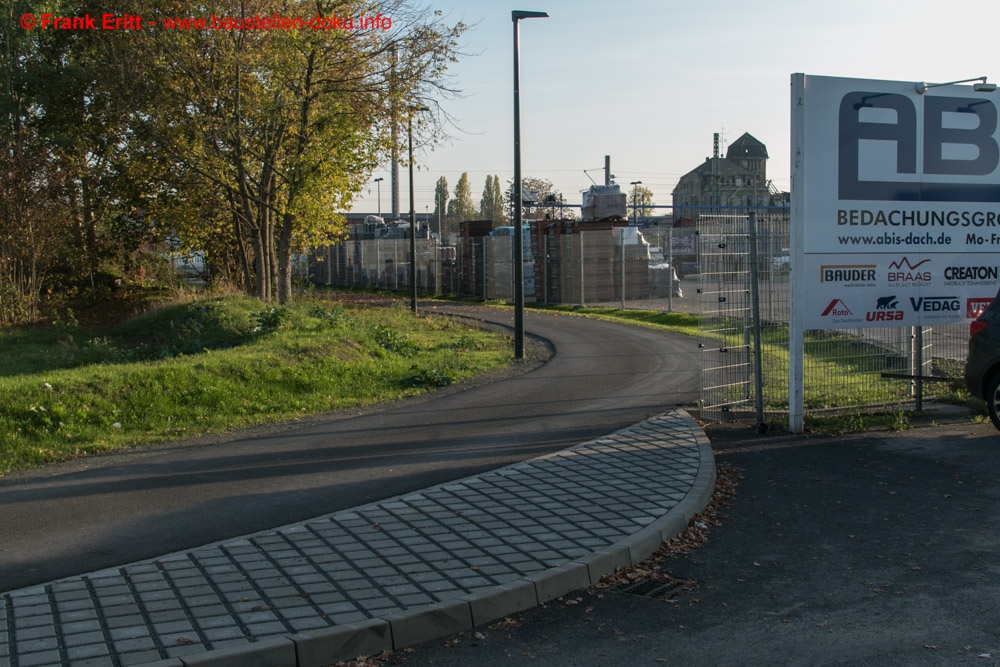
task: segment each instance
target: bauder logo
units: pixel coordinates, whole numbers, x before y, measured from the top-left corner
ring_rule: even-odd
[[[968,298],[967,301],[966,318],[974,319],[980,316],[993,300],[990,296],[985,298]]]
[[[904,320],[905,314],[903,310],[898,309],[899,302],[895,295],[877,297],[875,310],[866,312],[866,321],[871,322],[898,322]]]
[[[928,259],[921,260],[915,263],[905,256],[890,263],[887,273],[887,280],[890,287],[928,286],[932,277],[928,267],[923,266],[932,261]]]
[[[839,283],[845,286],[874,286],[876,278],[876,264],[866,264],[862,265],[820,265],[820,283]]]

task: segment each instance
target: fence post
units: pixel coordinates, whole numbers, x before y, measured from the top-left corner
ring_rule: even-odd
[[[582,229],[579,234],[580,238],[579,248],[580,254],[580,306],[584,307],[585,303],[584,292],[584,276],[585,272],[584,249],[584,233]]]
[[[543,253],[542,257],[543,267],[543,303],[547,305],[548,303],[548,293],[549,295],[548,287],[549,283],[548,274],[549,262],[548,239],[548,233],[543,238]]]
[[[669,227],[667,234],[667,252],[668,274],[668,295],[667,299],[668,303],[668,312],[673,312],[672,303],[673,295],[672,297],[673,277],[675,274],[679,276],[674,265],[672,253],[672,227]]]
[[[914,355],[916,370],[914,374],[916,376],[915,391],[915,411],[920,412],[923,408],[923,329],[923,325],[915,327],[915,353]]]
[[[625,278],[626,274],[625,267],[625,247],[624,243],[625,229],[623,226],[620,230],[620,255],[621,291],[621,300],[620,309],[625,311]]]
[[[753,326],[755,410],[758,434],[765,432],[767,427],[764,421],[763,404],[762,357],[761,342],[760,309],[756,217],[756,210],[751,208],[748,215],[750,250],[750,272]]]

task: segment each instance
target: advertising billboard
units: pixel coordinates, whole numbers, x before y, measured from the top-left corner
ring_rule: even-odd
[[[804,329],[825,329],[949,324],[973,319],[993,298],[1000,283],[1000,140],[997,108],[1000,96],[993,86],[945,85],[814,76],[793,74],[793,191],[798,188],[799,215],[794,279],[803,281],[806,298],[801,301]]]

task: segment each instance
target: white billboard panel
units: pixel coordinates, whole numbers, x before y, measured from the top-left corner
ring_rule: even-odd
[[[951,85],[928,88],[919,94],[918,83],[794,75],[793,106],[801,105],[793,131],[793,184],[799,189],[798,239],[793,265],[794,279],[804,281],[803,317],[806,330],[901,325],[932,325],[968,321],[996,294],[1000,279],[1000,140],[998,133],[998,91],[978,92],[971,86]]]

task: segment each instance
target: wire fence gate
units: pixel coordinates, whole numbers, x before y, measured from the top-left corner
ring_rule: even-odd
[[[700,408],[703,419],[782,420],[788,413],[788,362],[790,293],[789,212],[787,208],[737,207],[694,209],[686,206],[676,227],[669,216],[658,222],[635,226],[544,220],[527,223],[524,240],[524,295],[528,302],[687,313],[698,317],[702,374]],[[968,338],[967,324],[932,327],[893,327],[805,331],[804,406],[806,416],[880,409],[921,409],[923,401],[946,397],[963,374]],[[416,239],[416,283],[421,293],[506,301],[513,300],[513,239],[508,228],[492,229],[489,222],[475,222],[478,233],[443,241],[432,237]],[[310,252],[309,277],[314,283],[410,291],[409,238],[354,238]]]

